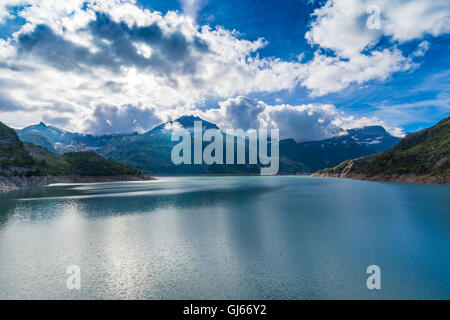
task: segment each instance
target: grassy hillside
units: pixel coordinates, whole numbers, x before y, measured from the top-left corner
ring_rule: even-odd
[[[134,176],[141,176],[144,174],[138,170],[104,158],[92,152],[77,152],[67,153],[61,156],[58,156],[40,147],[30,144],[26,144],[26,148],[30,153],[35,161],[38,169],[41,173],[50,176],[68,175],[85,176],[117,176],[121,175]]]
[[[94,177],[107,176],[144,176],[144,174],[138,170],[104,158],[92,152],[74,152],[58,156],[42,148],[30,143],[22,143],[14,130],[0,122],[0,175],[5,176],[48,176],[52,177],[61,176],[76,176],[85,177],[90,176]]]
[[[15,131],[7,126],[0,122],[0,175],[4,176],[8,175],[12,172],[16,172],[24,174],[32,170],[34,165],[34,161],[30,154],[26,151],[23,143],[19,139]]]
[[[325,176],[357,177],[364,178],[378,178],[380,179],[406,181],[406,177],[411,177],[412,180],[415,175],[417,181],[424,182],[440,182],[449,183],[450,177],[450,117],[447,117],[431,128],[409,135],[388,151],[370,157],[346,161],[334,168],[319,171],[316,175]]]
[[[138,176],[143,175],[143,173],[135,169],[110,160],[108,160],[92,152],[76,152],[64,154],[61,159],[68,164],[68,172],[73,175],[86,176],[112,176],[121,175]]]

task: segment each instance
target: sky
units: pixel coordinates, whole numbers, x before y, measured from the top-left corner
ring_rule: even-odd
[[[72,131],[98,134],[144,132],[163,122],[184,115],[196,115],[215,123],[221,128],[279,128],[281,137],[301,141],[325,139],[348,129],[370,125],[382,125],[392,134],[399,136],[431,126],[450,114],[450,3],[446,0],[222,0],[2,0],[0,4],[0,121],[17,128],[41,122]]]

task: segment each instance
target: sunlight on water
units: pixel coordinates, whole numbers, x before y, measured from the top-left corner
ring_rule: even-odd
[[[0,298],[125,299],[276,299],[349,298],[449,298],[450,253],[450,186],[442,186],[384,183],[302,177],[171,177],[156,181],[57,185],[0,194]],[[366,289],[366,267],[373,264],[379,265],[382,271],[383,287],[379,292]],[[68,290],[66,286],[66,271],[69,264],[81,267],[81,290]]]

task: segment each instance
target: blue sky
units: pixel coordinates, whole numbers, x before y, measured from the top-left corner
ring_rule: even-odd
[[[230,30],[236,29],[244,35],[248,40],[255,40],[262,36],[269,41],[270,45],[258,52],[262,56],[274,56],[286,59],[290,59],[294,58],[300,53],[311,49],[305,42],[304,39],[310,15],[318,5],[308,4],[308,1],[298,0],[287,0],[283,1],[269,0],[262,1],[242,0],[230,0],[228,1],[202,1],[201,9],[197,15],[197,20],[199,24],[221,25]],[[171,10],[176,10],[183,11],[182,5],[178,0],[156,1],[141,0],[139,2],[142,6],[155,9],[164,12]]]
[[[97,134],[139,130],[144,131],[161,122],[185,114],[197,114],[224,127],[232,127],[246,119],[245,127],[262,126],[288,127],[283,118],[298,119],[299,127],[295,132],[286,129],[285,135],[302,140],[305,135],[298,131],[314,131],[313,137],[324,138],[344,129],[366,125],[381,124],[394,133],[409,132],[428,127],[450,114],[449,1],[326,0],[320,1],[298,0],[259,1],[241,0],[214,1],[202,0],[125,0],[75,1],[69,9],[52,0],[6,0],[0,9],[0,120],[16,127],[42,121],[69,129]],[[371,30],[365,26],[370,14],[365,10],[374,3],[380,8],[381,29]]]
[[[307,32],[313,11],[323,5],[327,1],[289,0],[282,1],[276,0],[257,1],[251,0],[230,0],[226,1],[204,1],[196,19],[201,24],[221,25],[228,29],[236,29],[251,41],[263,36],[270,44],[258,52],[262,56],[273,56],[285,59],[295,59],[298,54],[304,53],[306,57],[312,58],[314,50],[305,40],[305,33]],[[447,34],[440,37],[424,37],[431,43],[430,48],[416,69],[412,72],[395,74],[387,81],[376,81],[369,83],[362,89],[358,86],[353,86],[337,94],[331,94],[324,97],[312,99],[304,88],[298,88],[293,91],[286,91],[264,96],[265,101],[275,104],[275,98],[280,97],[286,103],[293,104],[319,102],[334,104],[344,110],[348,110],[361,115],[371,115],[377,107],[392,106],[400,104],[409,104],[436,99],[439,93],[450,90],[450,81],[447,72],[450,68],[450,38]],[[428,127],[450,114],[450,108],[441,110],[431,103],[411,114],[403,120],[395,120],[408,132]],[[169,10],[176,10],[183,11],[182,4],[176,0],[160,1],[142,0],[138,2],[143,6],[165,12]],[[419,39],[410,44],[404,45],[405,52],[410,53],[416,49]],[[387,117],[391,117],[388,111],[384,111]],[[436,77],[440,78],[437,82],[432,79]],[[259,98],[259,93],[253,98]]]

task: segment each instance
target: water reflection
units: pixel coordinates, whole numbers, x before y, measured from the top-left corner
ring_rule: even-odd
[[[336,179],[316,179],[301,177],[192,177],[188,178],[165,178],[157,182],[63,185],[23,190],[0,195],[0,298],[130,299],[135,298],[158,299],[257,299],[366,298],[446,298],[448,294],[450,235],[449,187],[365,182]],[[384,283],[382,292],[369,292],[365,287],[365,269],[370,263],[382,266]],[[79,293],[65,289],[66,267],[73,264],[80,265],[83,276],[82,289]]]

